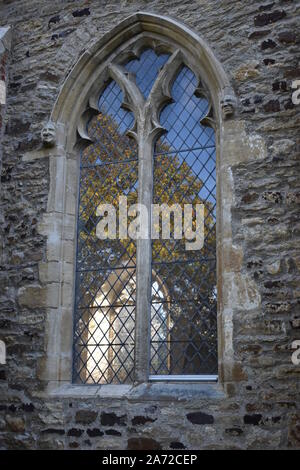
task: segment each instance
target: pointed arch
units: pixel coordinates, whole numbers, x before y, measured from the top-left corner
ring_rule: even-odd
[[[47,261],[40,264],[40,278],[46,289],[46,299],[45,304],[47,308],[46,357],[41,360],[39,366],[40,378],[55,385],[71,382],[72,368],[72,344],[76,246],[76,218],[78,205],[79,159],[78,146],[91,145],[86,130],[86,124],[93,115],[98,112],[98,98],[110,78],[108,65],[113,62],[119,65],[132,58],[137,58],[144,48],[149,47],[160,53],[168,52],[172,54],[179,49],[183,55],[183,62],[193,70],[201,81],[199,91],[210,96],[216,127],[217,155],[218,174],[222,171],[222,180],[219,181],[217,198],[219,206],[217,217],[219,221],[218,252],[218,288],[220,303],[218,316],[219,358],[221,380],[230,380],[233,361],[231,317],[233,309],[224,301],[222,276],[226,269],[225,261],[234,250],[231,238],[231,223],[232,185],[230,167],[234,152],[232,141],[239,130],[229,121],[230,136],[226,140],[226,118],[234,116],[236,99],[228,78],[222,66],[206,43],[192,30],[177,20],[144,12],[139,12],[126,19],[94,43],[80,58],[68,75],[60,91],[49,120],[55,131],[55,141],[41,153],[42,157],[49,156],[50,174],[50,185],[47,211],[40,226],[40,234],[47,236]],[[207,115],[208,121],[212,117]]]
[[[139,12],[130,16],[93,44],[79,59],[64,82],[53,109],[50,119],[63,131],[57,134],[67,136],[66,144],[70,151],[77,141],[75,132],[77,128],[84,139],[85,136],[82,124],[79,120],[86,108],[97,109],[97,98],[102,90],[98,87],[108,79],[106,68],[111,61],[117,58],[117,62],[121,63],[130,58],[138,57],[142,50],[148,46],[159,52],[173,52],[177,49],[181,50],[188,65],[199,74],[210,94],[217,121],[219,124],[222,114],[222,110],[227,113],[233,112],[235,98],[234,93],[224,69],[206,42],[192,30],[179,21],[159,15],[146,12]],[[86,123],[86,114],[82,123]],[[228,109],[228,100],[230,104]]]

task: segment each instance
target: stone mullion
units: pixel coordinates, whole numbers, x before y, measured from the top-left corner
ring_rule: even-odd
[[[138,135],[139,169],[139,191],[138,202],[147,208],[147,233],[145,238],[138,238],[137,243],[136,287],[136,314],[135,337],[135,382],[144,382],[148,380],[149,373],[150,353],[150,325],[151,303],[151,211],[153,184],[153,137],[145,131]]]

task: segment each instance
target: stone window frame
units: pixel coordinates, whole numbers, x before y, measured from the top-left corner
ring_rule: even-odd
[[[90,144],[86,129],[86,122],[98,109],[98,99],[101,92],[99,78],[108,79],[109,66],[116,58],[120,61],[138,54],[138,48],[148,46],[172,52],[179,50],[185,64],[195,71],[207,88],[214,112],[216,139],[217,211],[217,277],[218,299],[218,348],[219,384],[223,386],[244,376],[241,366],[235,359],[233,345],[233,312],[257,302],[255,286],[244,275],[240,274],[243,255],[241,248],[232,242],[231,211],[234,201],[234,191],[231,167],[247,158],[261,158],[262,140],[257,136],[248,139],[244,122],[238,119],[236,98],[227,75],[209,47],[196,33],[180,22],[160,15],[139,12],[126,19],[99,40],[81,56],[64,83],[55,104],[48,124],[42,133],[44,149],[24,155],[23,161],[49,157],[50,183],[47,211],[39,225],[39,233],[47,238],[46,261],[39,263],[39,274],[40,284],[26,287],[19,293],[19,302],[25,306],[30,296],[38,294],[34,304],[38,307],[45,307],[47,312],[45,355],[39,360],[38,369],[39,379],[45,382],[45,391],[53,393],[62,390],[72,394],[76,389],[80,394],[95,395],[89,385],[71,385],[72,376],[73,315],[75,283],[77,202],[79,177],[79,150]],[[112,385],[100,385],[97,390],[109,389],[122,386]],[[145,374],[141,371],[140,380],[146,382]],[[125,392],[129,386],[123,386]]]
[[[165,130],[161,125],[159,115],[164,106],[173,102],[171,90],[174,81],[183,65],[187,66],[194,73],[197,83],[196,95],[206,99],[208,103],[208,110],[201,120],[201,124],[215,128],[214,115],[208,90],[200,75],[198,67],[186,50],[177,48],[175,44],[156,37],[151,34],[144,34],[115,52],[113,60],[108,59],[97,79],[97,88],[90,97],[87,108],[82,114],[78,127],[78,140],[76,146],[81,149],[95,142],[88,137],[87,126],[93,116],[99,114],[99,97],[111,79],[118,84],[123,93],[123,107],[130,111],[134,117],[134,124],[126,133],[136,141],[138,156],[138,168],[139,203],[148,209],[148,214],[151,213],[153,186],[153,174],[154,168],[153,155],[155,144],[158,138],[162,136]],[[134,383],[140,383],[151,381],[217,381],[217,375],[180,375],[172,376],[150,375],[150,331],[151,325],[148,314],[150,315],[151,279],[153,272],[151,256],[151,223],[148,219],[148,237],[136,240],[136,291]],[[143,95],[136,83],[134,75],[124,68],[124,63],[140,57],[142,52],[149,48],[157,54],[168,54],[169,58],[160,70],[147,97]],[[119,288],[114,286],[114,292]]]

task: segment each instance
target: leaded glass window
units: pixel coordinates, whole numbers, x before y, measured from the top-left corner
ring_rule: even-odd
[[[78,211],[76,278],[76,292],[74,322],[73,380],[77,383],[100,384],[137,382],[143,380],[167,379],[185,380],[217,376],[217,301],[216,278],[216,167],[215,134],[212,124],[212,112],[209,97],[198,76],[184,61],[180,51],[161,53],[147,47],[137,57],[108,66],[108,79],[99,96],[98,113],[88,123],[87,132],[93,143],[82,151]],[[203,206],[203,231],[204,243],[198,249],[186,249],[186,236],[179,238],[174,214],[170,214],[170,238],[162,238],[162,227],[158,226],[158,237],[153,238],[152,204],[170,206],[174,204],[184,212],[184,205]],[[149,209],[146,230],[140,238],[130,238],[122,226],[120,199],[126,200],[127,208],[139,203]],[[99,238],[98,228],[109,212],[116,219],[106,226],[107,238]],[[127,211],[126,231],[138,214]],[[110,205],[110,210],[99,212],[99,205]],[[115,229],[117,237],[109,237],[111,225]],[[194,220],[195,212],[192,208],[192,229],[197,229]]]

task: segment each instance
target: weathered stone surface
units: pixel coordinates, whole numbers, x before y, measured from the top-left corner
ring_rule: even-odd
[[[255,414],[251,415],[245,415],[244,418],[244,423],[246,424],[259,425],[261,423],[262,419],[262,415],[258,414]]]
[[[187,418],[191,423],[196,424],[202,425],[209,424],[213,424],[214,422],[214,417],[211,415],[201,412],[195,412],[187,414]]]
[[[143,425],[150,422],[150,423],[155,422],[156,419],[151,418],[147,416],[135,416],[132,420],[131,422],[133,426],[142,425]]]
[[[244,64],[237,69],[235,73],[235,79],[239,81],[251,80],[252,79],[259,76],[260,74],[258,69],[259,63],[258,61],[253,61],[248,63]]]
[[[290,419],[289,427],[288,432],[288,446],[291,448],[299,448],[300,446],[300,414],[293,414]]]
[[[274,275],[278,273],[280,269],[280,260],[278,260],[266,266],[267,270],[269,274],[274,274]]]
[[[276,10],[271,13],[263,13],[258,15],[254,17],[254,22],[255,26],[264,26],[269,24],[274,23],[286,17],[286,12],[283,10]]]
[[[296,34],[292,31],[282,31],[278,36],[279,41],[284,44],[288,44],[295,43],[296,41]]]
[[[276,48],[276,42],[271,39],[268,39],[264,41],[261,44],[261,48],[263,51],[268,49],[272,49]]]
[[[100,429],[96,428],[92,428],[94,429],[87,429],[87,433],[89,437],[99,437],[104,435],[104,432],[100,431]]]
[[[8,426],[11,431],[20,433],[24,432],[25,428],[25,424],[24,419],[20,417],[16,417],[9,415],[6,416],[6,421]]]
[[[142,438],[131,438],[128,440],[128,444],[127,449],[130,450],[160,450],[161,446],[158,442],[153,439],[144,437],[140,437]]]
[[[90,424],[95,421],[95,420],[97,416],[97,412],[92,411],[88,410],[78,410],[75,415],[75,421],[76,423],[85,424]]]
[[[116,425],[125,426],[126,424],[126,415],[118,416],[114,413],[109,413],[103,412],[102,411],[100,421],[101,419],[101,424],[104,426],[111,426]]]
[[[108,429],[110,430],[106,430],[105,433],[106,435],[117,436],[122,436],[122,433],[114,429]]]
[[[84,431],[82,429],[74,428],[70,428],[72,429],[68,430],[67,435],[69,436],[76,437],[80,437],[83,433]]]
[[[183,443],[179,442],[171,442],[170,444],[170,448],[173,449],[178,449],[176,450],[182,449],[186,449],[185,445]]]
[[[42,432],[44,434],[54,434],[63,435],[65,434],[65,430],[64,429],[52,428],[46,428],[48,429],[43,429]]]
[[[243,434],[243,430],[237,427],[233,428],[231,428],[225,429],[225,433],[235,437],[237,437]]]

